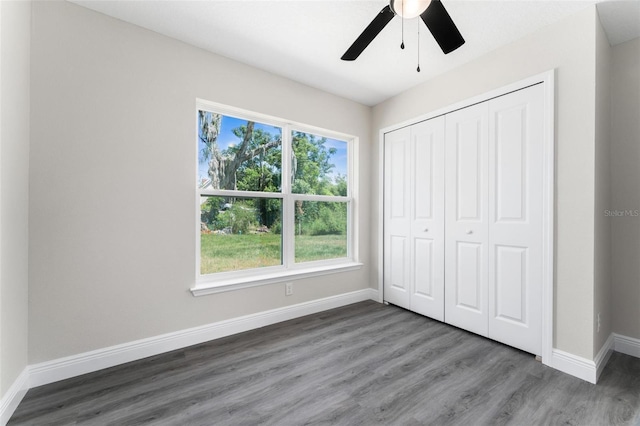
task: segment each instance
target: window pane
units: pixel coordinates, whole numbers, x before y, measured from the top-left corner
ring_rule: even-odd
[[[302,262],[339,258],[347,257],[347,202],[329,202],[303,201],[297,200],[295,204],[295,262]]]
[[[267,192],[279,192],[281,188],[281,150],[282,128],[202,110],[198,110],[198,146],[199,152],[198,185],[201,189],[241,190]]]
[[[282,213],[282,199],[224,197],[202,196],[201,201],[201,274],[240,270],[278,265],[282,265],[282,237],[281,233]]]
[[[347,142],[294,131],[292,137],[293,158],[292,163],[292,192],[302,194],[330,195],[347,196],[348,146]]]

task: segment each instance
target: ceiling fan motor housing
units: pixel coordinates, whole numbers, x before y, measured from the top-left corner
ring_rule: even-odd
[[[400,16],[405,19],[411,19],[420,16],[429,6],[432,0],[390,0],[390,6],[392,10],[395,14]]]

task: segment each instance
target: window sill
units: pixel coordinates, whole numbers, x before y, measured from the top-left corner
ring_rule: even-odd
[[[361,269],[364,264],[355,262],[348,263],[319,266],[300,269],[296,269],[275,273],[238,278],[212,282],[212,281],[198,283],[196,286],[190,289],[193,296],[199,296],[237,290],[241,289],[270,284],[319,276],[330,274],[352,271]]]

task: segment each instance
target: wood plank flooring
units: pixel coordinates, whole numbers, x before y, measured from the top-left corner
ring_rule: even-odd
[[[368,301],[293,320],[29,390],[8,425],[286,425],[519,425],[552,424],[587,425],[640,424],[640,359],[614,353],[598,384],[593,385],[542,365],[531,355],[396,307]]]

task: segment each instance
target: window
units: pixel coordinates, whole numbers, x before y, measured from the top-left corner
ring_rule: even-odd
[[[328,131],[307,128],[303,125],[294,125],[254,114],[233,110],[203,101],[198,101],[197,118],[198,173],[197,180],[198,253],[196,290],[205,289],[204,293],[279,281],[293,277],[321,274],[358,267],[355,253],[353,168],[352,162],[354,138]]]

